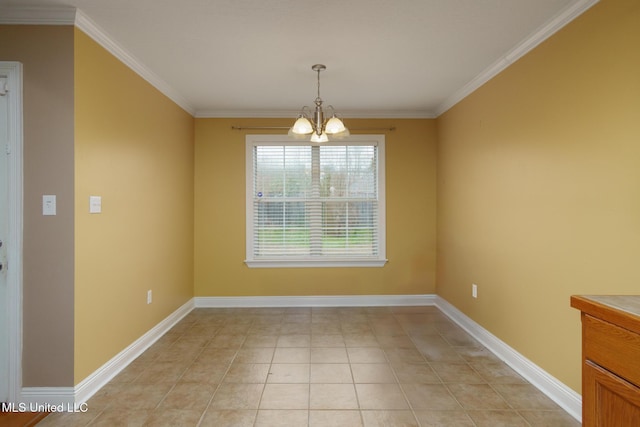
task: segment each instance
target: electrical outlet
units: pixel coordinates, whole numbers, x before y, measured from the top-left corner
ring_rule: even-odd
[[[476,284],[472,284],[472,296],[473,298],[477,298],[478,290],[478,288]]]
[[[147,293],[147,304],[151,304],[152,302],[152,290],[148,290]]]

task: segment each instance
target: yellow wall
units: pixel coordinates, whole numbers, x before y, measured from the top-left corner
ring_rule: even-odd
[[[193,118],[76,28],[75,33],[75,382],[78,383],[191,298],[193,294]],[[89,195],[102,196],[102,214],[89,214]],[[146,305],[147,289],[153,290],[153,304]]]
[[[640,88],[640,3],[636,0],[604,0],[439,118],[438,122],[438,293],[494,334],[571,388],[580,392],[580,314],[568,306],[571,294],[637,294],[640,289]],[[471,283],[479,284],[478,300],[471,299]]]
[[[279,120],[271,119],[196,119],[195,180],[195,296],[235,296],[429,294],[435,292],[435,120],[346,120],[350,129],[395,126],[395,131],[376,132],[386,134],[386,173],[387,265],[382,268],[251,268],[244,265],[245,253],[245,137],[247,131],[232,130],[231,126],[291,126],[293,118]],[[374,130],[351,133],[376,133]],[[265,134],[269,131],[250,131]]]

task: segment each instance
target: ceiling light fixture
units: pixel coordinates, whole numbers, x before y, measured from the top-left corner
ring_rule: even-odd
[[[328,134],[335,138],[342,138],[348,136],[349,132],[340,118],[338,118],[333,106],[329,105],[327,107],[331,109],[332,117],[325,121],[322,107],[323,101],[320,96],[320,72],[325,70],[326,66],[322,64],[316,64],[312,66],[312,70],[317,72],[317,97],[314,102],[316,106],[313,114],[308,106],[304,106],[301,110],[296,121],[289,131],[289,136],[296,138],[303,138],[311,134],[311,142],[328,142]]]

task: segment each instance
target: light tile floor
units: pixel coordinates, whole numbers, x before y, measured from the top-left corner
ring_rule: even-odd
[[[44,419],[38,426],[216,426],[329,426],[333,427],[382,426],[576,426],[580,424],[481,345],[434,307],[359,307],[355,308],[299,308],[195,309],[88,401],[87,413],[53,414]]]

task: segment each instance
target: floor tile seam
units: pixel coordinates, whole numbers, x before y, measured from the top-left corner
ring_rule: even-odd
[[[223,384],[225,384],[224,380],[232,366],[233,362],[237,356],[239,350],[236,351],[232,359],[228,364],[223,375],[220,378],[220,379],[203,412],[203,417],[210,408],[212,403]],[[263,386],[263,393],[264,391],[264,384]],[[231,384],[230,382],[226,384]]]
[[[463,381],[445,381],[443,380],[439,382],[439,384],[446,385],[466,384],[471,385],[491,385],[486,381],[479,382]]]
[[[387,353],[383,348],[382,350],[385,358],[389,366],[396,381],[396,383],[400,390],[406,403],[410,409],[412,415],[417,424],[420,426],[421,424],[417,417],[414,409],[412,404],[405,391],[396,372],[393,368],[392,363]],[[406,334],[406,331],[403,327],[403,329]],[[363,420],[363,426],[364,424],[364,418]],[[394,317],[395,319],[395,314]],[[414,345],[415,347],[415,342]]]
[[[490,381],[486,378],[471,365],[471,363],[466,361],[462,362],[451,362],[454,363],[463,364],[468,366],[483,382],[477,383],[471,383],[467,381],[445,381],[442,377],[433,366],[431,366],[435,373],[440,379],[443,384],[457,384],[455,383],[464,384],[490,384]],[[444,362],[427,362],[430,363],[447,363],[446,361]]]
[[[134,385],[146,385],[169,384],[176,384],[184,375],[188,369],[195,360],[190,364],[185,366],[175,380],[171,382],[161,382],[163,381],[156,382],[142,383],[138,382],[139,378],[148,370],[144,369],[134,380],[127,384]],[[175,363],[175,361],[164,361],[158,363]]]
[[[545,412],[545,410],[540,410],[531,409],[525,410],[527,409],[519,409],[521,410],[516,409],[515,412],[525,421],[526,425],[530,427],[534,427],[529,421],[522,413],[522,411],[542,412]],[[546,410],[547,411],[554,411],[552,410]]]
[[[387,353],[383,347],[380,347],[383,352],[386,362],[389,366],[396,380],[396,383],[401,386],[402,384],[399,377],[398,376],[396,370],[393,366],[393,361],[391,361]],[[425,364],[434,372],[440,381],[440,383],[442,382],[440,378],[432,367],[427,359],[423,357],[424,361],[425,359]],[[413,341],[409,335],[406,335],[410,338],[409,339]],[[409,363],[407,362],[401,362],[404,363]],[[415,348],[415,344],[414,342],[414,346]]]
[[[211,405],[223,384],[241,384],[239,383],[225,383],[225,379],[227,376],[233,364],[237,357],[239,352],[243,347],[247,339],[249,334],[243,334],[243,339],[239,346],[235,350],[234,356],[228,364],[225,371],[216,387],[216,389],[210,398],[208,403],[206,407],[198,424],[198,427],[202,422],[207,412],[211,409]],[[254,416],[253,425],[257,422],[257,415],[264,392],[266,385],[266,377],[265,380],[262,384],[262,390],[257,405],[256,411]],[[272,359],[273,361],[273,354]]]
[[[505,397],[503,393],[501,393],[498,389],[493,386],[498,384],[496,383],[491,383],[489,382],[488,384],[492,390],[496,393],[506,402],[510,409],[517,411],[520,409],[525,409],[523,408],[517,408]]]
[[[311,408],[311,382],[309,382],[308,389],[307,408],[307,426],[309,426],[311,421],[311,416],[310,412]]]
[[[469,411],[464,408],[460,408],[462,409],[448,410],[450,409],[444,410],[434,410],[432,411],[447,412],[463,412],[469,422],[471,422],[472,426],[473,427],[479,427],[478,425],[469,414]],[[420,426],[422,426],[417,416],[416,415],[416,419],[417,419]],[[425,410],[428,411],[430,410]]]
[[[466,411],[469,412],[508,412],[515,413],[520,419],[524,424],[525,426],[530,427],[535,427],[530,423],[520,414],[518,410],[512,409],[501,409],[503,410],[497,409],[470,409]],[[471,418],[470,414],[469,417]],[[472,421],[474,421],[473,418]]]
[[[516,411],[516,410],[510,403],[503,395],[493,388],[491,384],[487,383],[491,390],[495,392],[507,406],[509,408],[503,410],[509,410]],[[446,383],[448,384],[443,384],[447,389],[452,396],[458,400],[455,395],[451,390],[449,386],[453,384],[468,384],[470,383]],[[479,410],[483,409],[471,408],[466,408],[460,401],[459,403],[465,411]],[[502,410],[504,409],[488,409],[491,410]],[[478,384],[469,384],[471,385],[476,385]]]
[[[403,330],[406,336],[412,343],[414,348],[420,355],[424,360],[424,362],[428,364],[431,370],[435,373],[438,378],[442,381],[442,379],[433,368],[430,364],[430,362],[426,357],[419,349],[413,337],[409,333],[404,325],[400,322],[399,322],[401,327]],[[397,315],[393,315],[396,319],[398,322]]]
[[[99,411],[98,412],[98,413],[85,424],[84,425],[85,427],[89,427],[96,421],[98,417],[104,413],[106,409],[106,407]],[[54,413],[50,414],[47,416],[56,415]],[[44,420],[46,417],[41,420],[40,421]],[[38,421],[38,423],[36,425],[40,423]]]
[[[182,379],[189,368],[193,366],[198,358],[204,351],[206,347],[207,346],[202,346],[204,347],[201,347],[200,351],[196,357],[194,358],[193,359],[190,364],[187,365],[185,369],[181,374],[176,381],[176,384]]]
[[[563,410],[555,401],[551,401],[556,407],[556,409],[527,407],[520,407],[516,406],[506,398],[504,393],[496,389],[493,385],[524,385],[522,384],[503,384],[497,383],[493,384],[489,383],[489,386],[504,400],[505,400],[511,409],[518,412],[523,411],[546,411]],[[543,393],[534,386],[529,383],[526,384],[529,385],[534,389],[534,393]]]
[[[462,410],[463,410],[468,414],[469,409],[465,407],[462,403],[455,395],[451,390],[447,384],[442,384],[445,388],[447,392],[456,402]],[[469,419],[470,418],[472,417],[468,415]]]
[[[401,383],[398,382],[397,384],[410,411],[414,419],[419,426],[421,424],[420,423],[417,416],[415,412],[415,410],[404,388]]]
[[[441,330],[436,327],[436,330],[439,336],[451,347],[455,347],[450,341],[447,337]]]
[[[178,381],[174,382],[169,389],[153,409],[153,411],[157,411],[167,398],[167,397],[171,392],[171,391],[175,389],[176,386]]]
[[[488,377],[490,376],[485,375],[476,368],[473,363],[467,362],[467,363],[471,369],[479,375],[479,377],[486,381],[486,383],[490,385],[493,384],[498,384],[494,382]],[[500,361],[500,363],[491,362],[488,364],[505,365],[506,365],[505,362]],[[494,391],[498,392],[498,391],[494,389],[494,387],[491,388],[495,390]],[[481,364],[483,363],[479,363],[477,364]]]
[[[348,351],[346,351],[347,355],[347,359],[351,376],[354,393],[356,398],[356,402],[358,409],[360,412],[360,417],[363,427],[364,425],[364,419],[362,413],[362,407],[360,402],[360,398],[357,387],[356,388],[355,377],[353,371],[353,367],[352,365],[351,358]]]
[[[479,427],[478,423],[476,423],[474,419],[473,419],[469,413],[469,411],[465,409],[463,409],[467,418],[469,419],[474,427]]]
[[[202,412],[198,421],[195,426],[195,427],[199,427],[202,423],[206,415],[207,411],[208,408],[212,400],[214,395],[215,395],[215,390],[213,394],[210,398],[209,401]]]
[[[308,360],[309,370],[309,382],[307,390],[308,390],[308,394],[307,405],[308,409],[307,418],[307,425],[311,424],[310,423],[310,419],[311,399],[311,364],[312,354],[311,347],[310,347]],[[311,338],[310,340],[310,345],[311,343]]]

